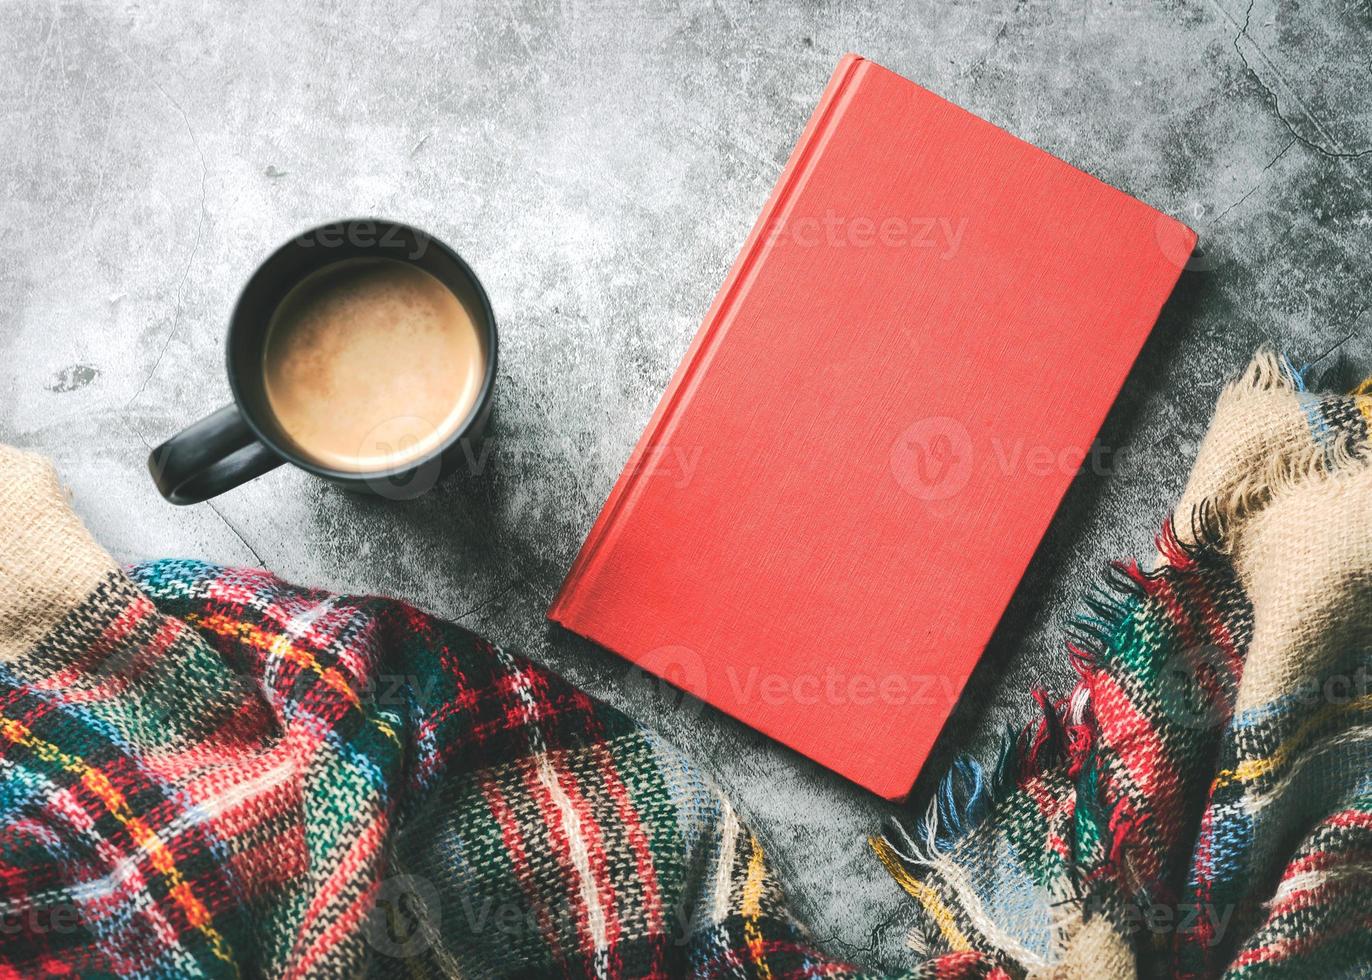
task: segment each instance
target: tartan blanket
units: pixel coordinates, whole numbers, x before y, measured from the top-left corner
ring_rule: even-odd
[[[788,911],[762,844],[690,759],[636,723],[523,658],[399,601],[299,589],[267,573],[175,560],[118,568],[70,511],[50,465],[33,455],[0,447],[0,976],[859,976],[857,968],[823,955]],[[1365,462],[1372,395],[1312,396],[1276,357],[1263,355],[1223,395],[1184,496],[1149,565],[1123,564],[1076,628],[1070,651],[1082,681],[1058,700],[1038,694],[1043,718],[1009,740],[995,765],[959,759],[924,819],[872,841],[877,856],[917,904],[906,977],[1372,976],[1372,776],[1367,679],[1372,619],[1372,472]]]

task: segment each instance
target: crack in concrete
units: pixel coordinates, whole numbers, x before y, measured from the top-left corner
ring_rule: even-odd
[[[1347,322],[1345,334],[1320,354],[1304,366],[1308,369],[1318,364],[1348,342],[1357,332],[1357,322],[1368,309],[1368,305],[1364,304],[1353,315]]]
[[[224,515],[213,503],[206,501],[204,503],[255,558],[259,567],[264,570],[268,570],[264,560],[254,547]],[[153,450],[145,437],[135,429],[126,417],[120,416],[120,422],[145,448],[149,453]]]
[[[1252,13],[1256,0],[1249,0],[1245,13],[1244,20],[1232,42],[1235,50],[1247,71],[1257,83],[1271,103],[1274,114],[1294,140],[1322,156],[1334,159],[1356,159],[1372,154],[1372,147],[1359,151],[1330,150],[1300,133],[1282,111],[1278,95],[1263,79],[1250,62],[1240,46],[1240,40],[1247,40],[1259,54],[1265,54],[1248,32]],[[1292,98],[1319,133],[1331,142],[1338,143],[1321,125],[1310,109],[1293,93]],[[1228,12],[1221,7],[1221,11],[1229,18]]]
[[[209,508],[254,557],[259,567],[265,571],[267,567],[261,556],[252,545],[212,502],[205,500],[205,506]]]
[[[1263,168],[1254,184],[1237,200],[1227,207],[1210,222],[1210,229],[1215,228],[1224,217],[1244,203],[1262,184],[1266,174],[1298,141],[1293,137]]]
[[[517,579],[506,587],[500,590],[495,594],[483,600],[476,605],[464,612],[454,618],[454,622],[458,622],[475,613],[504,597],[514,590],[523,580]]]
[[[868,945],[861,947],[841,939],[837,935],[823,939],[816,939],[815,943],[821,948],[836,946],[848,951],[850,955],[857,954],[871,954],[875,952],[879,938],[882,932],[890,927],[901,915],[904,910],[898,906],[870,929]]]

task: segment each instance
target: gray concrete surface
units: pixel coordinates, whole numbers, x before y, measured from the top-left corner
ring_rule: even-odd
[[[52,455],[91,529],[123,561],[174,554],[263,566],[299,582],[402,595],[529,653],[688,746],[736,795],[778,857],[797,907],[832,951],[876,965],[900,965],[905,904],[863,845],[890,807],[712,712],[697,718],[654,690],[630,684],[617,658],[546,627],[541,615],[767,193],[838,56],[849,49],[865,54],[1193,225],[1204,243],[1101,436],[1111,463],[1075,482],[946,738],[983,745],[999,725],[1028,718],[1027,687],[1069,683],[1058,629],[1109,558],[1143,552],[1182,481],[1219,383],[1268,340],[1322,372],[1369,360],[1366,265],[1372,239],[1372,58],[1367,5],[1210,0],[898,4],[861,0],[800,5],[732,0],[345,4],[3,1],[0,5],[0,209],[0,439]],[[210,505],[177,510],[159,500],[143,468],[147,448],[226,401],[221,332],[240,284],[274,245],[313,223],[363,212],[409,220],[455,245],[483,276],[503,327],[496,454],[482,479],[454,482],[408,505],[349,497],[285,468]]]

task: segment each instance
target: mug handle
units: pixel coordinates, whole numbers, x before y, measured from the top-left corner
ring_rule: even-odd
[[[149,470],[158,489],[169,502],[180,505],[203,502],[271,470],[283,463],[283,459],[256,438],[235,405],[230,404],[188,427],[153,450],[148,459]]]

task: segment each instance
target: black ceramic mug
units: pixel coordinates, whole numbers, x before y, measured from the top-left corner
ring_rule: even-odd
[[[262,264],[243,289],[230,320],[226,346],[227,371],[233,402],[172,437],[151,453],[148,467],[161,494],[175,504],[191,504],[216,496],[287,462],[350,490],[403,499],[424,493],[445,475],[479,458],[478,444],[490,415],[497,362],[497,329],[489,301],[475,273],[453,250],[425,232],[401,223],[374,219],[352,219],[314,228],[283,245]],[[272,413],[266,393],[264,351],[273,315],[289,292],[311,274],[343,261],[378,258],[402,261],[434,276],[465,306],[480,337],[485,374],[475,401],[464,422],[426,456],[391,469],[363,472],[329,469],[298,452]]]

